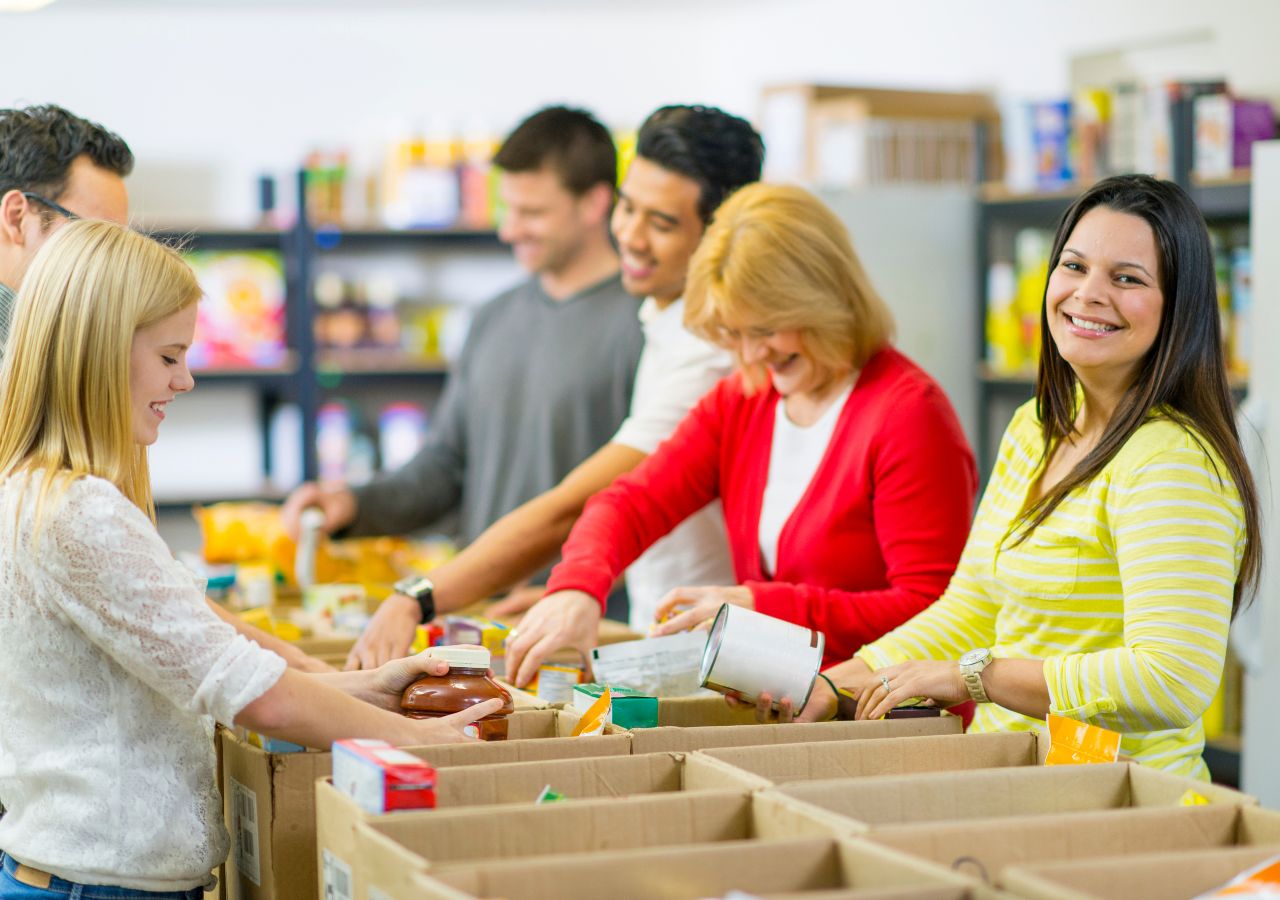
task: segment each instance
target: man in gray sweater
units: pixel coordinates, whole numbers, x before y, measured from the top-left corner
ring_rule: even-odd
[[[495,157],[506,214],[498,233],[532,277],[481,307],[473,320],[464,349],[452,368],[433,418],[433,428],[422,450],[402,468],[362,486],[302,484],[283,506],[285,527],[296,535],[301,510],[316,506],[324,512],[323,531],[337,535],[404,533],[431,525],[447,514],[458,511],[462,542],[469,542],[498,518],[550,488],[609,439],[627,414],[644,333],[637,318],[638,302],[621,287],[618,258],[607,231],[615,194],[616,152],[608,131],[587,112],[552,106],[527,118],[505,141]]]

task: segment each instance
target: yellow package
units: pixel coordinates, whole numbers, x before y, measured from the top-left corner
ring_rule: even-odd
[[[278,507],[263,503],[225,502],[194,508],[193,514],[201,530],[203,555],[206,562],[217,564],[256,562],[271,564],[291,579],[293,569],[294,543],[285,533],[280,520]]]
[[[610,723],[612,716],[611,702],[612,696],[610,689],[607,685],[601,694],[583,714],[572,732],[572,737],[598,735],[603,733],[605,726]]]
[[[1119,733],[1071,719],[1049,714],[1047,718],[1051,745],[1044,765],[1106,763],[1115,762],[1118,758],[1121,737]]]

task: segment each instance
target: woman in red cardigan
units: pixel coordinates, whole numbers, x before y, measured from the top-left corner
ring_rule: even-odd
[[[967,537],[977,483],[974,460],[946,394],[924,371],[889,345],[893,325],[889,311],[871,285],[838,218],[816,198],[799,188],[758,184],[738,190],[718,211],[691,263],[686,296],[686,327],[733,350],[740,367],[705,396],[672,435],[643,464],[588,501],[548,582],[548,594],[528,612],[508,645],[507,669],[521,686],[531,680],[545,656],[567,645],[585,653],[593,646],[605,596],[628,564],[687,517],[719,498],[723,506],[738,586],[683,587],[668,594],[656,614],[683,609],[654,629],[660,635],[696,626],[714,615],[723,603],[734,603],[824,632],[827,664],[837,663],[930,605],[946,588]]]

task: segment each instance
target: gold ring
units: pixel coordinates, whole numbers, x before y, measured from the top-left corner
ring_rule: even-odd
[[[886,692],[888,692],[891,690],[890,686],[890,682],[888,676],[880,675],[880,680]]]

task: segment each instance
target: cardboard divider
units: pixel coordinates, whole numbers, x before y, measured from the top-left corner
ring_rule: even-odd
[[[782,725],[774,724],[740,724],[733,727],[722,727],[726,724],[681,727],[673,725],[631,730],[633,753],[670,752],[689,752],[705,748],[742,747],[870,738],[903,737],[922,735],[959,735],[963,730],[959,717],[944,715],[937,717],[868,721],[838,721]]]
[[[950,822],[970,819],[1145,807],[1178,807],[1189,790],[1213,803],[1256,805],[1256,799],[1231,789],[1128,763],[1047,767],[1031,765],[926,774],[889,775],[837,781],[795,781],[765,792],[755,798],[766,815],[789,821],[798,817],[817,823],[824,834],[856,834],[884,826],[923,822]]]
[[[315,782],[332,774],[331,752],[319,751],[282,754],[266,753],[223,729],[219,731],[222,756],[224,817],[234,845],[225,867],[228,900],[313,900],[317,895]],[[568,738],[579,717],[571,710],[530,710],[513,713],[509,718],[509,740],[501,742],[457,744],[405,749],[430,760],[436,768],[596,756],[627,756],[630,752],[630,736],[623,732],[578,739]]]
[[[683,900],[700,897],[719,897],[736,888],[755,896],[799,896],[821,898],[875,898],[879,900],[970,900],[973,888],[966,880],[861,842],[803,839],[774,841],[733,841],[689,847],[666,847],[573,856],[563,855],[466,866],[443,867],[413,877],[414,897],[441,900],[518,897],[524,900],[628,900]]]
[[[1038,765],[1037,736],[1031,733],[995,733],[964,735],[935,735],[851,741],[835,741],[777,746],[718,748],[697,751],[694,756],[705,760],[706,765],[749,772],[775,785],[795,782],[1000,767],[1030,767]]]
[[[316,783],[318,873],[321,889],[342,895],[344,886],[354,892],[351,896],[367,896],[367,869],[358,865],[356,830],[360,823],[382,823],[392,820],[406,823],[429,822],[449,811],[511,803],[511,808],[487,811],[490,817],[500,819],[511,813],[530,810],[546,786],[563,796],[568,807],[581,798],[622,798],[634,795],[729,789],[744,795],[765,785],[749,773],[709,767],[682,754],[650,754],[498,765],[447,768],[437,772],[436,809],[375,815],[365,812],[324,778]]]
[[[357,639],[354,635],[328,635],[326,636],[309,636],[300,638],[292,643],[301,651],[308,656],[341,670],[344,666],[347,658]]]
[[[722,694],[708,692],[680,697],[659,697],[658,702],[658,727],[678,727],[682,728],[705,727],[741,726],[757,724],[754,710],[729,706]]]
[[[1028,900],[1129,900],[1138,896],[1149,900],[1187,900],[1226,884],[1237,875],[1280,854],[1280,847],[1275,845],[1132,856],[1118,859],[1008,867],[1002,878],[1009,890]]]
[[[504,810],[500,816],[486,809],[438,810],[434,812],[370,817],[357,826],[353,863],[356,900],[367,900],[372,896],[394,900],[410,900],[417,896],[412,885],[413,876],[439,866],[474,862],[485,859],[514,859],[560,854],[696,844],[761,837],[755,827],[753,803],[746,791],[699,791],[584,800]]]
[[[1005,870],[1014,865],[1071,862],[1083,869],[1093,865],[1095,859],[1130,857],[1139,854],[1177,854],[1208,849],[1274,845],[1280,853],[1280,813],[1255,807],[1224,803],[1181,808],[1155,807],[1006,818],[986,818],[941,824],[937,823],[888,826],[867,833],[864,839],[920,858],[1000,887]]]

